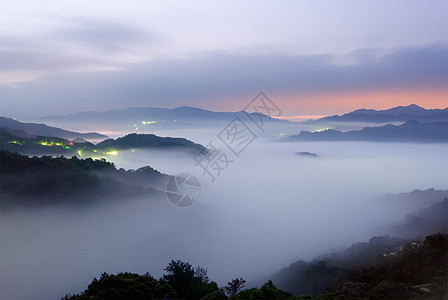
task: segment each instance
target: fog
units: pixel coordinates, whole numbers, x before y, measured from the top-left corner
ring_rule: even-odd
[[[187,208],[177,208],[166,199],[131,199],[82,207],[55,207],[35,209],[17,209],[1,212],[1,295],[3,299],[59,298],[68,293],[81,293],[94,277],[99,277],[101,273],[134,272],[142,274],[148,272],[157,278],[163,274],[163,268],[173,259],[179,259],[208,268],[209,277],[221,286],[236,277],[243,277],[249,282],[254,282],[300,259],[310,259],[332,248],[348,246],[352,243],[369,239],[381,226],[399,220],[420,206],[430,206],[429,202],[397,206],[373,200],[384,195],[430,189],[447,189],[447,144],[410,144],[343,142],[286,143],[272,137],[261,137],[255,140],[237,158],[217,139],[215,130],[191,131],[186,137],[205,145],[211,140],[233,160],[213,183],[187,154],[145,150],[120,151],[117,156],[107,157],[119,167],[133,170],[146,164],[166,174],[189,172],[201,181],[201,194],[197,203]],[[310,152],[318,154],[317,158],[298,156],[295,152]],[[173,136],[180,136],[181,132],[168,132]]]

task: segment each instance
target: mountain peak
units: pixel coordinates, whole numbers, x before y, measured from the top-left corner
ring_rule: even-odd
[[[407,106],[404,107],[412,108],[416,108],[425,109],[415,104],[411,104]]]

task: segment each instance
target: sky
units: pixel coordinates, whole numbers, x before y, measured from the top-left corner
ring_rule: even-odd
[[[359,108],[384,109],[399,105],[417,104],[426,108],[443,108],[448,106],[448,40],[447,1],[347,1],[138,1],[26,1],[0,1],[0,115],[20,118],[67,114],[81,111],[118,109],[129,107],[165,107],[192,106],[218,111],[239,111],[262,90],[280,108],[285,117],[341,114]]]

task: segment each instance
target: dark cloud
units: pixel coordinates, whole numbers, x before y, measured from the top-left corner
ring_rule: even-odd
[[[199,105],[205,101],[216,101],[216,99],[233,99],[239,96],[249,97],[260,91],[288,93],[363,91],[381,90],[393,88],[402,89],[425,87],[445,88],[448,77],[448,47],[444,45],[432,45],[424,47],[396,49],[379,57],[377,52],[369,49],[361,50],[350,53],[347,57],[351,63],[337,63],[337,57],[330,55],[289,55],[273,54],[257,55],[216,52],[193,56],[183,59],[158,60],[141,64],[127,65],[127,69],[117,72],[100,72],[48,77],[41,81],[13,89],[1,88],[0,92],[7,101],[22,102],[33,101],[36,94],[49,105],[67,108],[67,103],[73,111],[89,109],[105,109],[130,106],[160,106]]]
[[[40,35],[26,38],[22,37],[0,36],[0,72],[15,72],[19,71],[32,73],[47,74],[53,72],[58,73],[76,71],[87,67],[91,69],[100,68],[118,68],[123,62],[116,56],[121,55],[137,55],[134,50],[139,46],[149,43],[153,43],[157,41],[156,35],[147,31],[121,23],[72,18],[60,18],[60,26],[50,31]]]
[[[31,72],[45,73],[43,74],[54,72],[59,73],[64,72],[68,72],[81,69],[84,67],[100,66],[114,66],[109,59],[98,57],[100,58],[87,57],[80,55],[72,55],[69,57],[63,53],[49,53],[33,51],[8,51],[10,50],[2,51],[0,49],[0,60],[2,63],[0,67],[0,71],[5,72],[23,71],[33,73]]]
[[[99,21],[88,19],[79,19],[75,18],[65,19],[62,27],[48,35],[49,40],[53,38],[66,40],[66,41],[84,45],[104,51],[122,51],[131,45],[149,42],[153,42],[158,39],[154,34],[142,29],[125,24],[114,22]]]

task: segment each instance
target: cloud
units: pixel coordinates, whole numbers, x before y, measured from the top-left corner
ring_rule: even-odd
[[[309,93],[364,92],[392,89],[399,90],[413,89],[421,87],[446,90],[448,55],[448,47],[444,45],[429,45],[424,47],[414,48],[398,48],[385,53],[371,49],[360,49],[344,56],[326,55],[293,55],[277,53],[263,54],[253,54],[245,52],[229,52],[220,51],[201,53],[193,53],[183,58],[160,59],[136,64],[120,64],[120,71],[47,76],[39,82],[21,87],[12,91],[2,87],[0,91],[8,101],[21,102],[32,101],[38,94],[40,99],[46,99],[48,106],[68,107],[63,102],[76,103],[78,108],[72,106],[73,110],[80,110],[82,106],[91,109],[105,109],[130,106],[178,106],[187,104],[200,106],[207,102],[222,101],[244,97],[246,100],[261,90],[271,93],[288,93],[292,94]],[[55,64],[64,63],[53,60]],[[17,57],[18,64],[22,58]],[[31,65],[26,61],[23,65]]]
[[[120,69],[123,64],[147,60],[146,53],[139,53],[139,47],[157,42],[158,38],[147,30],[143,30],[139,28],[117,22],[97,21],[93,20],[76,18],[61,18],[52,20],[57,20],[59,24],[48,31],[42,32],[36,36],[28,37],[23,37],[0,36],[0,59],[2,63],[0,67],[0,85],[16,87],[24,83],[37,80],[49,75],[74,72],[88,72]]]
[[[58,29],[49,35],[50,39],[55,38],[69,41],[76,44],[82,44],[95,49],[105,52],[125,51],[132,44],[158,40],[157,39],[154,34],[142,29],[117,22],[112,22],[98,21],[89,19],[71,18],[69,19],[63,18],[64,28]]]

